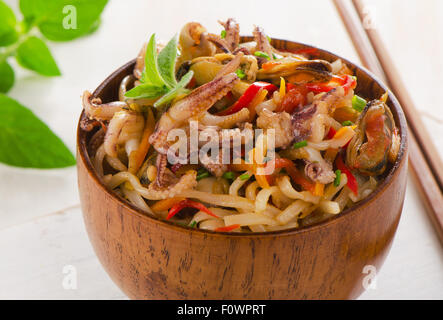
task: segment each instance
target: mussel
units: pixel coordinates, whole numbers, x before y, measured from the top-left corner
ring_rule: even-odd
[[[373,176],[382,174],[386,169],[388,161],[393,158],[389,156],[393,139],[393,135],[396,131],[394,119],[389,107],[382,101],[378,100],[373,100],[368,103],[360,115],[357,122],[356,134],[348,146],[346,156],[346,161],[348,165],[366,175]]]
[[[273,79],[283,77],[295,77],[299,76],[307,81],[317,81],[326,82],[330,80],[332,76],[331,71],[332,68],[329,62],[322,60],[306,60],[296,59],[292,57],[285,57],[275,62],[272,66],[265,69],[260,69],[257,73],[257,79],[261,80],[264,79]],[[293,82],[299,82],[295,78]]]

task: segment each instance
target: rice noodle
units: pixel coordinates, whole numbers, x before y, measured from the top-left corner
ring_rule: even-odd
[[[315,203],[315,204],[319,202],[320,201],[320,197],[312,195],[312,193],[308,191],[304,191],[300,192],[296,191],[292,186],[292,185],[288,176],[279,176],[276,181],[278,186],[279,187],[281,192],[289,198],[297,200],[303,200],[307,202]]]
[[[105,158],[108,164],[113,168],[118,171],[126,171],[128,170],[127,166],[122,163],[120,159],[116,157],[112,157],[108,155],[106,155]]]
[[[256,199],[257,191],[258,187],[259,189],[259,185],[257,181],[255,181],[251,183],[246,187],[245,194],[246,198],[251,200],[255,200]]]
[[[274,186],[269,188],[263,189],[258,193],[256,198],[255,201],[255,212],[258,213],[263,213],[266,209],[269,199],[273,192],[277,192],[278,188]]]
[[[94,167],[100,177],[103,177],[103,161],[106,154],[104,149],[104,145],[102,143],[99,148],[97,150],[93,161]]]
[[[295,218],[300,214],[302,210],[308,206],[310,204],[306,202],[301,200],[296,200],[276,217],[277,221],[281,224],[286,224],[290,221]]]
[[[243,213],[239,214],[231,215],[224,217],[225,224],[228,225],[235,225],[237,224],[241,226],[264,225],[276,225],[279,223],[278,222],[271,218],[261,214],[255,213]]]
[[[239,189],[248,182],[248,181],[252,175],[252,173],[251,171],[247,171],[247,172],[236,178],[232,183],[229,189],[229,194],[233,196],[237,196],[238,194]],[[242,178],[246,176],[248,178]]]
[[[140,194],[135,191],[127,189],[128,188],[124,187],[120,189],[122,190],[124,195],[128,198],[129,201],[140,209],[144,211],[145,211],[152,216],[155,216],[154,212],[153,212],[147,204],[140,195]]]

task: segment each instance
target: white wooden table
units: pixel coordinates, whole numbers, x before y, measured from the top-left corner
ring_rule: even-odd
[[[188,21],[199,21],[210,30],[220,31],[217,20],[233,16],[241,23],[242,34],[250,33],[254,24],[259,24],[272,36],[305,42],[330,50],[357,62],[358,58],[332,3],[327,0],[311,1],[279,1],[275,7],[268,1],[240,1],[226,0],[222,2],[194,1],[133,1],[112,0],[104,11],[101,28],[94,35],[68,43],[51,43],[51,49],[63,73],[61,78],[43,78],[23,70],[17,74],[17,82],[10,95],[33,110],[40,117],[74,150],[76,124],[81,109],[80,96],[84,89],[92,90],[112,71],[135,56],[141,44],[153,32],[166,41]],[[0,299],[127,299],[109,278],[96,258],[85,231],[80,211],[75,168],[47,171],[18,169],[0,165]],[[443,150],[443,118],[440,95],[443,84],[443,59],[443,23],[439,16],[443,9],[443,2],[436,0],[399,2],[377,0],[370,2],[370,8],[376,8],[375,21],[412,95],[439,150]],[[376,289],[365,291],[361,299],[443,299],[443,251],[426,216],[413,181],[409,180],[403,214],[391,252],[377,277]],[[74,266],[77,273],[77,289],[66,289],[63,285],[65,266]],[[17,8],[15,1],[5,1]]]

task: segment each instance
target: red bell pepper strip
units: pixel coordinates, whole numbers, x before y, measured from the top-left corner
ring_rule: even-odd
[[[217,113],[218,116],[230,115],[235,113],[248,106],[252,101],[256,95],[260,90],[260,89],[264,89],[268,91],[268,94],[271,94],[278,89],[276,86],[270,83],[264,82],[258,81],[260,82],[255,82],[248,87],[248,88],[244,93],[233,105],[222,111]]]
[[[340,170],[342,174],[346,174],[347,178],[347,185],[352,192],[357,196],[358,194],[358,185],[357,181],[355,177],[351,172],[350,170],[345,164],[343,160],[341,155],[339,155],[336,159],[336,168]]]
[[[233,224],[235,225],[231,225],[223,227],[216,228],[215,231],[220,232],[228,232],[234,230],[238,228],[240,228],[240,224]]]
[[[296,50],[295,49],[294,53],[299,54],[317,55],[319,55],[318,49],[316,48],[304,48]]]
[[[313,193],[315,189],[315,183],[309,180],[302,175],[297,169],[292,161],[288,159],[284,158],[278,158],[267,162],[265,170],[266,173],[270,173],[269,172],[273,166],[275,169],[284,168],[295,183],[301,186],[305,190],[311,191]]]
[[[345,94],[347,94],[350,88],[354,89],[356,87],[357,83],[354,77],[348,75],[344,75],[342,76],[333,76],[331,80],[329,82],[325,83],[319,82],[309,83],[305,84],[305,85],[308,90],[313,92],[317,94],[323,92],[328,92],[333,89],[338,85],[343,87],[345,91]]]
[[[189,207],[191,207],[197,209],[206,213],[211,216],[218,218],[220,218],[219,217],[210,211],[207,207],[202,204],[201,203],[190,200],[183,200],[171,207],[166,218],[167,221],[183,209]]]
[[[286,52],[290,52],[296,54],[305,54],[313,56],[319,56],[320,54],[317,48],[302,48],[300,49],[283,49],[280,51]]]
[[[332,139],[335,135],[337,131],[333,128],[331,126],[327,134],[327,139]]]
[[[344,84],[342,85],[345,91],[345,95],[346,94],[348,93],[350,89],[355,89],[357,85],[357,83],[356,78],[349,75],[345,75],[345,79],[346,79]]]

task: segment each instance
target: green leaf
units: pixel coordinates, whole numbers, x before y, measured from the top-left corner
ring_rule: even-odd
[[[7,93],[12,87],[14,83],[15,77],[14,72],[11,66],[5,61],[2,63],[0,63],[0,93]]]
[[[159,54],[157,60],[160,73],[162,78],[170,87],[174,87],[177,83],[175,76],[175,63],[177,55],[177,36],[174,36],[163,49]]]
[[[167,92],[166,87],[158,87],[153,85],[149,83],[144,83],[126,92],[125,97],[135,99],[139,99],[144,98],[149,99],[153,99],[161,96]]]
[[[40,39],[34,36],[32,36],[23,42],[17,49],[16,58],[20,65],[21,65],[25,68],[32,70],[42,75],[49,76],[57,76],[61,75],[61,74],[53,57],[45,43]]]
[[[186,85],[190,82],[194,74],[192,70],[191,70],[183,76],[179,83],[171,90],[158,100],[154,103],[154,107],[157,107],[162,105],[168,103],[177,97],[179,94],[187,92],[186,88],[185,90]]]
[[[47,38],[54,41],[68,41],[90,33],[97,25],[99,17],[107,3],[108,0],[41,0],[20,0],[20,9],[27,22],[38,26],[43,35]]]
[[[101,18],[99,17],[91,26],[87,33],[84,35],[88,35],[94,33],[98,29],[101,24]]]
[[[145,57],[145,67],[140,80],[143,83],[149,83],[157,87],[162,87],[166,84],[164,80],[161,76],[159,71],[157,59],[157,49],[156,45],[155,34],[153,34],[150,39],[147,46]]]
[[[5,1],[0,0],[0,46],[6,46],[11,44],[17,41],[18,37],[17,33],[15,29],[16,23],[16,18],[14,13],[10,7],[3,2]]]
[[[21,167],[44,168],[59,168],[71,166],[75,164],[75,158],[69,150],[57,136],[40,120],[28,109],[20,104],[16,101],[0,93],[0,109],[1,113],[0,122],[0,161],[9,165]]]

